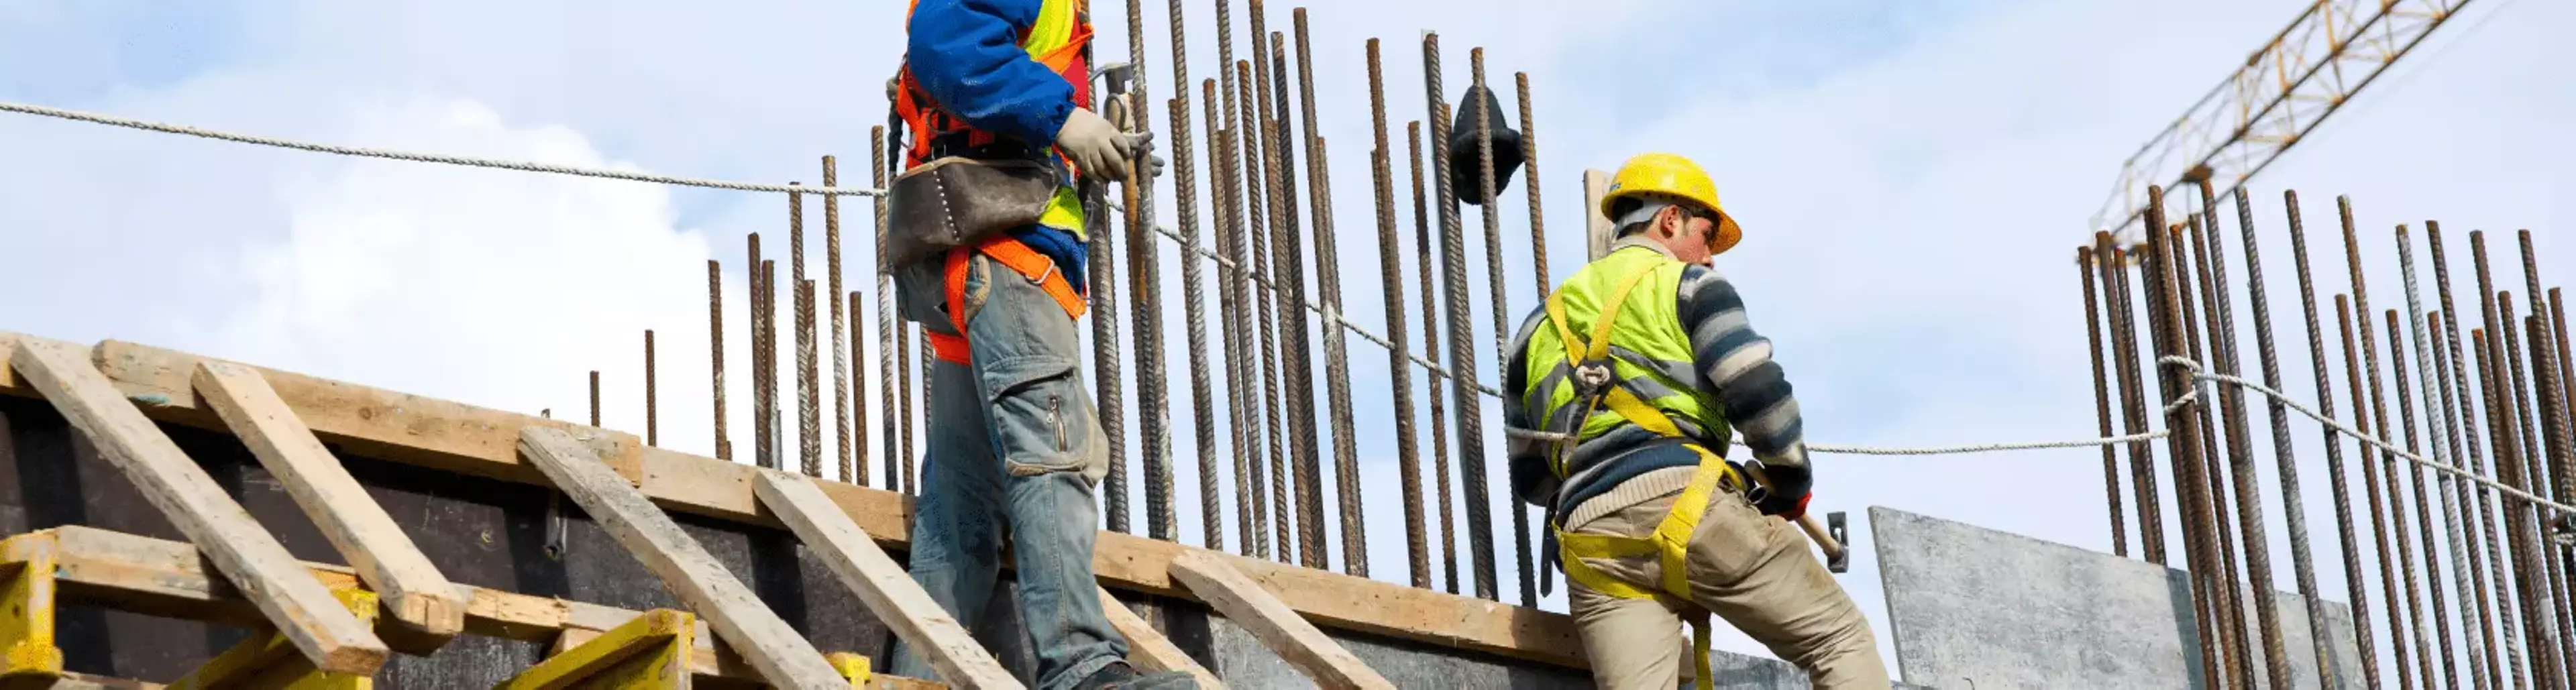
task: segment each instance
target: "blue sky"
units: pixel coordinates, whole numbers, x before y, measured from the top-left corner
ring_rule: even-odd
[[[1910,445],[2087,437],[2094,427],[2070,254],[2120,162],[2300,9],[2297,1],[1840,3],[1440,2],[1312,5],[1322,132],[1330,141],[1348,317],[1381,331],[1361,42],[1383,36],[1393,135],[1423,112],[1418,30],[1442,32],[1450,98],[1467,86],[1467,48],[1484,45],[1494,84],[1528,71],[1536,91],[1551,267],[1561,279],[1581,261],[1579,173],[1649,149],[1690,154],[1712,169],[1749,239],[1719,264],[1744,287],[1756,326],[1776,341],[1819,443]],[[707,452],[705,382],[704,260],[724,261],[729,371],[745,379],[743,233],[761,232],[770,258],[785,259],[784,200],[768,196],[326,157],[13,116],[0,118],[0,246],[22,259],[0,275],[0,292],[49,295],[0,305],[0,327],[68,339],[126,338],[514,410],[580,410],[587,369],[604,369],[610,426],[641,428],[638,330],[659,332],[665,445]],[[319,141],[751,180],[818,182],[818,156],[840,155],[844,181],[863,179],[868,126],[884,122],[881,84],[899,53],[899,11],[857,2],[781,2],[754,11],[702,3],[353,5],[306,0],[165,3],[38,0],[0,5],[0,99]],[[2554,34],[2576,17],[2563,5],[2488,0],[2258,180],[2257,206],[2280,328],[2298,329],[2277,191],[2301,189],[2311,228],[2331,217],[2333,194],[2352,194],[2370,244],[2374,308],[2398,304],[2388,226],[2439,217],[2463,256],[2466,229],[2534,229],[2553,285],[2569,213],[2553,192],[2576,138],[2553,124],[2576,107],[2576,81],[2531,77],[2572,60]],[[1941,458],[1821,457],[1818,509],[1851,512],[1858,557],[1843,581],[1887,637],[1862,507],[1885,505],[2108,551],[2097,454],[2081,450]],[[1351,360],[1374,577],[1405,581],[1384,353],[1354,338]],[[1501,205],[1511,316],[1536,304],[1518,179]],[[862,202],[846,207],[848,287],[876,298]],[[1166,16],[1147,9],[1149,90],[1157,100],[1173,95]],[[1189,94],[1217,68],[1212,11],[1193,6]],[[1166,327],[1176,422],[1190,420],[1179,306]],[[1100,3],[1104,61],[1126,56],[1125,21],[1116,3]],[[2321,290],[2343,290],[2337,241],[2317,236]],[[808,199],[809,271],[822,273],[821,203]],[[1194,487],[1197,452],[1176,428],[1177,483]],[[2324,473],[2313,427],[2298,426],[2303,472]],[[2289,348],[2287,389],[2309,392],[2303,348]],[[2331,524],[2322,480],[2309,479],[2311,524]],[[1184,541],[1198,541],[1197,501],[1177,500]],[[2287,554],[2277,492],[2266,488],[2276,554]],[[745,457],[749,418],[739,386],[730,413]],[[1483,255],[1476,207],[1466,207],[1470,255]],[[1167,289],[1178,292],[1177,250],[1163,243]],[[1270,29],[1289,31],[1289,4],[1271,6]],[[1407,258],[1412,266],[1410,204],[1399,203]],[[1499,436],[1488,426],[1488,455],[1500,480]],[[2341,593],[2340,574],[2319,572],[2326,592]],[[1480,305],[1475,342],[1493,339]],[[1505,549],[1502,591],[1516,592]],[[1729,631],[1728,648],[1759,652]],[[1471,292],[1486,303],[1481,264]]]

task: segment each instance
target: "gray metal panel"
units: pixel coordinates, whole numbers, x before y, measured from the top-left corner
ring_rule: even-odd
[[[2143,562],[1873,505],[1870,518],[1901,675],[1910,682],[1948,688],[2197,688],[2198,642],[2189,604],[2187,572]],[[2289,655],[2293,687],[2319,687],[2305,609],[2294,592],[2279,597],[2285,649]],[[2327,624],[2337,641],[2338,687],[2359,687],[2349,607],[2327,601]]]

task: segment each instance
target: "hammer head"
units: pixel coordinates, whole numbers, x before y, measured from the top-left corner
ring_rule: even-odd
[[[1838,511],[1827,514],[1828,533],[1841,548],[1829,556],[1827,564],[1829,572],[1838,574],[1848,572],[1850,543],[1847,533],[1846,513]]]

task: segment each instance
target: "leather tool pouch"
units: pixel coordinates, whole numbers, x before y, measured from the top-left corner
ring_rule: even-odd
[[[918,261],[940,258],[952,249],[975,246],[993,235],[1036,224],[1060,185],[1057,171],[1041,162],[1016,160],[982,160],[951,156],[931,161],[899,175],[890,186],[887,199],[889,223],[885,261],[888,269],[898,269]]]

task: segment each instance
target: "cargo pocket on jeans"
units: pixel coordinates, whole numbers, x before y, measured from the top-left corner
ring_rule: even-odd
[[[1093,423],[1071,359],[1048,356],[1025,356],[981,364],[979,378],[992,414],[991,433],[1006,470],[1015,477],[1049,472],[1083,470],[1092,453]]]

